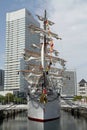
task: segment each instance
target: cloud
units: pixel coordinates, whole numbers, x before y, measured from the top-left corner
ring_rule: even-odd
[[[80,77],[84,76],[84,75],[86,68],[84,70],[84,65],[85,67],[87,62],[86,58],[87,52],[87,35],[87,1],[85,0],[65,0],[50,0],[49,5],[47,9],[48,9],[48,14],[52,20],[56,23],[53,28],[54,32],[59,33],[60,37],[62,37],[62,42],[58,41],[57,47],[60,51],[60,56],[64,56],[64,57],[67,61],[67,67],[70,68],[75,68],[77,69],[77,73],[78,77]],[[78,66],[81,66],[81,70],[78,69]],[[82,72],[83,70],[84,72]],[[63,45],[60,45],[61,44]]]

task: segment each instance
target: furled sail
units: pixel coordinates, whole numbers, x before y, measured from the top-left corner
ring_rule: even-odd
[[[46,18],[47,17],[44,17],[37,15],[38,19],[44,22],[44,28],[37,27],[36,25],[31,24],[27,27],[30,29],[31,33],[38,33],[40,34],[40,38],[44,41],[41,43],[33,43],[30,45],[30,49],[25,49],[23,55],[22,53],[23,58],[26,63],[26,69],[20,71],[28,82],[29,83],[36,84],[40,84],[42,83],[45,87],[47,83],[48,85],[48,81],[50,81],[49,85],[51,86],[56,83],[54,82],[58,80],[59,80],[63,77],[63,73],[65,70],[65,65],[66,61],[63,59],[59,57],[59,53],[58,51],[54,49],[55,44],[53,38],[55,38],[61,40],[61,38],[57,35],[59,34],[53,33],[50,29],[50,25],[51,27],[54,23]],[[62,66],[59,68],[57,68],[58,65]],[[55,66],[55,67],[52,66],[56,65]],[[41,82],[40,81],[41,78]]]
[[[58,39],[62,40],[60,39],[62,38],[58,38],[60,37],[56,34],[48,30],[48,31],[45,30],[36,26],[31,24],[29,27],[30,28],[32,33],[41,33],[45,35],[50,36],[50,35],[55,38]]]

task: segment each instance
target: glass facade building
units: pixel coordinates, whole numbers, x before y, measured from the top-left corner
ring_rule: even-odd
[[[4,89],[4,70],[1,70],[0,68],[0,91],[3,91]]]
[[[33,24],[39,27],[40,25],[34,18],[29,11],[24,8],[24,9],[19,10],[12,12],[6,14],[6,48],[5,53],[6,51],[5,62],[5,77],[4,90],[17,90],[22,91],[26,90],[25,88],[27,87],[27,83],[23,77],[23,76],[20,72],[18,75],[18,70],[21,70],[26,68],[25,62],[24,61],[22,57],[22,53],[24,52],[24,49],[29,49],[31,44],[34,43],[38,43],[40,42],[40,38],[39,35],[31,33],[29,27],[30,24]]]

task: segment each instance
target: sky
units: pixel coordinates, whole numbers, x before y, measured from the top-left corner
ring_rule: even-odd
[[[84,78],[87,82],[87,0],[0,0],[0,69],[4,69],[5,53],[5,45],[6,23],[6,13],[9,12],[15,11],[20,9],[25,8],[29,10],[33,16],[37,19],[35,16],[37,14],[43,16],[45,8],[47,11],[47,15],[49,19],[55,23],[53,27],[51,27],[52,31],[58,34],[62,39],[61,41],[57,40],[59,41],[55,40],[54,42],[56,49],[60,52],[59,55],[60,57],[65,59],[67,61],[66,64],[67,69],[75,70],[77,75],[77,82]]]

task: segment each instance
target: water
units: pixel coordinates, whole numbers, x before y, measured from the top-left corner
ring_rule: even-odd
[[[87,130],[87,120],[83,118],[78,118],[73,116],[69,113],[62,111],[61,112],[61,118],[57,120],[43,123],[41,122],[37,122],[28,120],[27,117],[27,113],[23,113],[19,114],[14,118],[4,119],[3,122],[0,122],[0,130]]]

